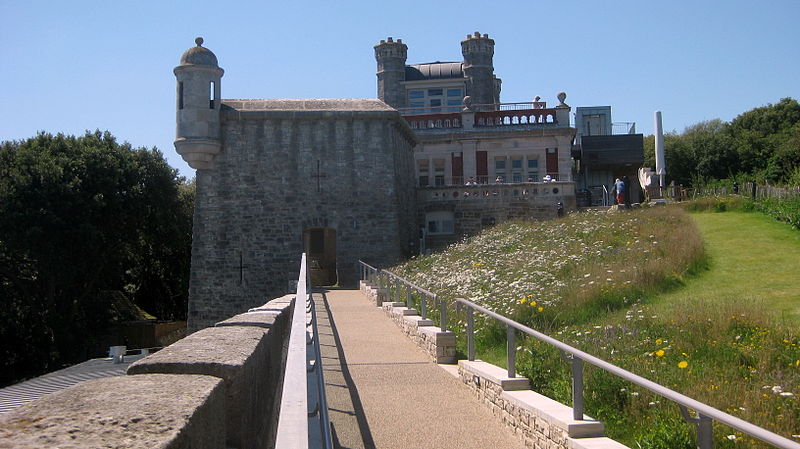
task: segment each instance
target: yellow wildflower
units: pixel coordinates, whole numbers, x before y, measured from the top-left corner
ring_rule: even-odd
[[[683,369],[687,368],[688,366],[688,362],[686,361],[682,361],[677,364],[678,368]]]
[[[658,349],[660,350],[655,351],[655,355],[658,357],[663,357],[665,355],[665,351],[662,349]]]
[[[663,343],[663,340],[660,338],[659,338],[655,340],[655,342],[658,346],[659,345]]]
[[[533,300],[531,302],[530,300],[530,304],[531,306],[535,306],[537,305],[537,301]]]
[[[539,312],[543,312],[544,308],[541,306],[539,306],[537,310]]]
[[[524,297],[519,300],[520,305],[521,304],[526,304],[527,302],[526,298],[524,298]]]

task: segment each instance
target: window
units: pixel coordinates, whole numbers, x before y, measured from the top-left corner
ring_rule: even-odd
[[[531,169],[538,169],[538,159],[534,159],[530,158],[527,160],[528,164],[528,168]]]
[[[411,101],[409,104],[410,107],[424,107],[425,104],[424,101]]]
[[[522,167],[522,159],[512,159],[512,169],[521,169]]]
[[[449,211],[436,211],[434,212],[430,212],[426,214],[426,221],[429,235],[439,235],[454,234],[454,219],[453,212]]]
[[[433,159],[434,171],[434,186],[443,186],[445,185],[444,181],[445,159]]]
[[[497,158],[499,159],[495,159],[495,170],[505,170],[506,166],[506,160],[503,158]]]
[[[183,82],[178,82],[178,108],[183,110],[184,106],[184,86]]]
[[[425,187],[429,185],[429,176],[425,175],[425,176],[420,175],[419,178],[419,186],[421,187]]]
[[[451,89],[447,89],[447,96],[450,97],[462,97],[462,90],[459,88],[449,88]]]
[[[424,91],[422,90],[412,90],[408,91],[408,98],[411,99],[420,99],[424,98]]]
[[[431,99],[430,102],[430,106],[433,107],[440,107],[442,104],[442,100],[440,99]]]
[[[215,93],[215,82],[211,81],[209,85],[209,91],[210,89],[209,95],[209,99],[210,109],[214,109],[215,107],[215,98],[216,100]]]
[[[437,89],[428,89],[428,96],[442,96],[443,94],[443,89],[439,88],[435,88]]]

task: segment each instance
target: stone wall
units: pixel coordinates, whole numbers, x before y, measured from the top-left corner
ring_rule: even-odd
[[[328,228],[335,231],[337,278],[340,285],[356,286],[358,257],[374,263],[388,264],[408,253],[407,245],[417,238],[415,221],[416,203],[413,174],[413,134],[399,114],[378,100],[224,100],[222,116],[222,152],[214,158],[214,168],[197,172],[197,191],[194,222],[188,323],[189,333],[257,305],[262,295],[279,295],[290,291],[304,249],[303,232],[309,228]]]
[[[440,327],[434,326],[434,322],[429,319],[423,319],[418,313],[416,309],[406,307],[405,303],[392,301],[389,295],[389,290],[385,288],[380,288],[366,281],[361,280],[360,289],[368,299],[372,303],[379,307],[398,325],[405,335],[413,341],[427,353],[436,363],[451,364],[456,363],[455,335],[449,331],[442,331]],[[428,307],[432,310],[434,306],[429,303]]]
[[[251,312],[238,315],[189,336],[131,365],[126,376],[89,380],[20,407],[0,417],[0,447],[29,448],[54,447],[95,447],[192,449],[267,448],[271,447],[277,424],[284,358],[284,344],[288,334],[291,296],[274,299]]]

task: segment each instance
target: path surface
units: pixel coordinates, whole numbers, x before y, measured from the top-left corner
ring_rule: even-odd
[[[323,294],[314,294],[318,312],[319,328],[327,395],[335,443],[342,448],[443,448],[523,448],[523,444],[481,404],[461,381],[431,361],[427,355],[406,337],[380,309],[372,306],[358,290],[329,290]]]

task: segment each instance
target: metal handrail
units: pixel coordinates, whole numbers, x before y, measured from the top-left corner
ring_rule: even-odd
[[[583,396],[582,363],[585,362],[635,384],[676,403],[688,422],[698,425],[698,449],[709,449],[713,448],[712,421],[714,420],[781,449],[800,449],[800,444],[674,391],[668,388],[609,363],[485,308],[463,298],[455,298],[457,306],[467,307],[468,360],[474,360],[474,322],[471,311],[476,310],[506,325],[508,338],[508,377],[516,377],[514,365],[516,348],[514,331],[515,329],[557,348],[562,352],[562,356],[570,363],[573,379],[573,419],[583,420]],[[692,409],[697,413],[697,417],[690,416],[687,409]]]
[[[316,437],[316,430],[320,432],[320,445],[324,448],[332,448],[332,442],[322,370],[314,303],[311,297],[311,287],[306,254],[302,254],[296,293],[292,303],[292,315],[281,397],[281,403],[276,436],[275,447],[285,448],[308,449],[311,444],[312,435]],[[309,425],[309,419],[319,419],[319,427],[312,432]],[[316,397],[317,401],[313,409],[309,410],[309,397]],[[314,393],[308,391],[309,382],[316,384]],[[308,329],[310,323],[313,335],[309,335]],[[307,322],[309,312],[311,316],[311,322]]]
[[[439,326],[442,332],[447,332],[447,306],[446,302],[439,299],[438,295],[412,283],[392,272],[387,270],[380,270],[380,273],[395,281],[387,283],[389,290],[389,296],[392,297],[392,285],[394,282],[394,292],[397,302],[404,302],[400,301],[401,289],[398,284],[402,284],[406,286],[406,296],[405,303],[408,308],[412,308],[413,304],[412,290],[416,290],[420,295],[420,315],[422,319],[427,319],[427,301],[426,297],[431,297],[434,307],[439,307]]]

